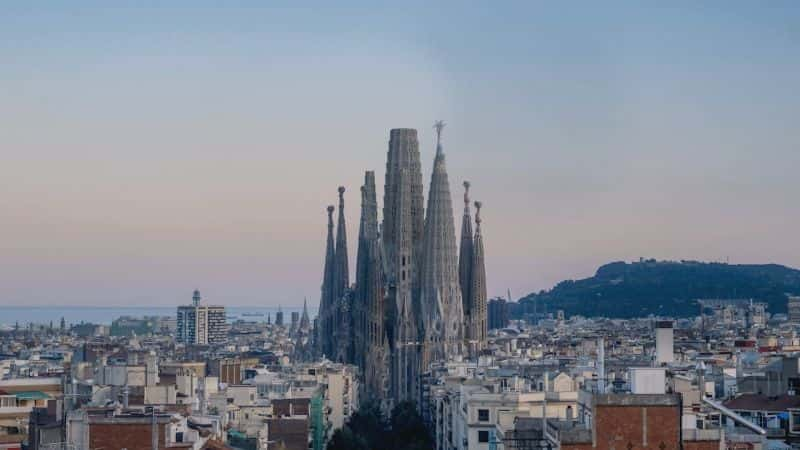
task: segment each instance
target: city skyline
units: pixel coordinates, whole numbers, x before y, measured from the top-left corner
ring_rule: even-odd
[[[800,213],[793,205],[800,138],[792,123],[800,108],[790,93],[800,73],[800,36],[792,26],[800,16],[794,4],[777,2],[767,9],[734,2],[718,8],[685,4],[651,10],[619,1],[599,8],[517,4],[506,8],[443,6],[386,11],[349,3],[335,9],[246,6],[218,9],[205,4],[174,4],[168,8],[75,6],[66,3],[42,9],[24,3],[4,5],[0,15],[10,19],[0,30],[0,57],[6,62],[0,81],[0,114],[3,119],[0,206],[0,305],[178,305],[197,287],[215,304],[238,305],[317,303],[321,281],[326,205],[337,203],[336,186],[344,185],[351,214],[356,214],[363,169],[373,170],[381,181],[389,128],[418,128],[423,178],[429,180],[435,148],[434,119],[448,121],[445,141],[453,190],[469,179],[486,220],[488,295],[521,295],[551,287],[561,280],[587,277],[602,263],[643,257],[800,265],[800,243],[793,232]],[[359,223],[351,218],[346,232],[353,242]],[[355,251],[351,246],[348,265],[355,268]]]

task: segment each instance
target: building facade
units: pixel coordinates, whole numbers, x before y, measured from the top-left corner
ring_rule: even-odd
[[[361,190],[361,211],[356,262],[355,284],[350,285],[347,252],[344,187],[338,188],[339,200],[338,215],[335,228],[333,217],[336,208],[328,206],[327,236],[320,302],[317,341],[317,350],[329,359],[360,366],[366,396],[383,401],[385,407],[403,400],[419,402],[421,394],[419,380],[434,362],[470,355],[485,347],[487,325],[486,283],[479,202],[474,234],[467,192],[460,249],[457,245],[450,188],[441,137],[444,124],[438,121],[436,149],[426,211],[424,203],[419,144],[416,129],[394,129],[390,131],[383,196],[383,222],[379,225],[374,172],[367,170]]]
[[[508,302],[502,297],[492,299],[488,303],[488,329],[501,329],[508,326],[509,320]]]
[[[200,305],[201,298],[199,291],[194,290],[193,305],[182,305],[177,308],[177,341],[187,345],[215,345],[225,343],[227,339],[227,326],[225,310],[224,306]]]

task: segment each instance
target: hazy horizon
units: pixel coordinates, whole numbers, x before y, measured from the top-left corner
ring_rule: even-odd
[[[426,197],[434,151],[433,121],[447,121],[444,139],[457,234],[460,230],[462,181],[471,180],[473,200],[482,200],[488,296],[504,295],[509,288],[514,298],[550,287],[561,280],[590,277],[601,263],[644,258],[781,264],[800,268],[797,169],[800,165],[800,102],[795,91],[800,74],[800,4],[788,1],[757,5],[744,2],[679,3],[646,7],[631,1],[575,6],[514,1],[504,7],[406,2],[396,8],[355,1],[303,7],[242,1],[226,7],[180,1],[164,6],[98,2],[4,3],[0,8],[0,152],[0,305],[167,306],[188,302],[195,287],[211,302],[234,306],[318,304],[323,264],[327,205],[336,203],[336,187],[345,185],[351,280],[354,276],[362,172],[375,169],[380,207],[389,128],[418,128]]]

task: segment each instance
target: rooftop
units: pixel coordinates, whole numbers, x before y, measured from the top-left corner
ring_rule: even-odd
[[[800,408],[800,396],[780,395],[782,396],[769,396],[757,394],[744,394],[723,403],[725,407],[735,410],[760,411],[785,411],[790,408]]]

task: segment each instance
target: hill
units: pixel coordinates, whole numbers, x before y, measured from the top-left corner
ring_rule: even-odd
[[[735,265],[720,263],[707,263],[692,261],[666,261],[644,260],[636,263],[615,262],[601,266],[593,277],[579,280],[568,280],[561,282],[550,290],[530,294],[522,298],[513,310],[514,316],[534,312],[534,302],[538,311],[563,309],[567,315],[601,316],[621,318],[642,317],[651,314],[676,317],[698,316],[699,308],[696,299],[705,298],[751,298],[768,304],[768,311],[772,313],[786,312],[786,294],[800,294],[800,270],[776,264],[754,265]]]

